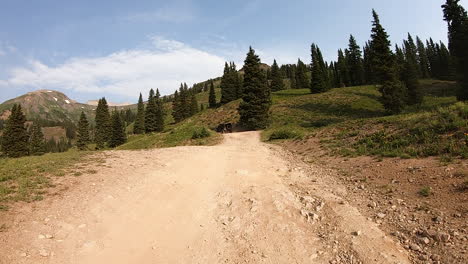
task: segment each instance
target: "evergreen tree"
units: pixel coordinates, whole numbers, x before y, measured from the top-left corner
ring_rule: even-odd
[[[137,113],[136,119],[134,125],[134,131],[133,129],[134,134],[143,134],[145,131],[145,106],[143,100],[141,92],[138,100]]]
[[[290,83],[291,89],[297,89],[298,87],[297,88],[296,77],[296,67],[291,67],[290,76]]]
[[[459,83],[459,89],[457,95],[458,100],[468,101],[468,23],[468,16],[466,10],[460,5],[459,0],[447,0],[446,3],[442,6],[444,14],[444,19],[448,24],[449,51],[456,61],[452,62],[456,69],[457,74],[456,78]]]
[[[419,70],[422,78],[430,78],[429,63],[426,50],[424,44],[419,37],[416,38],[417,48],[417,57],[419,66]]]
[[[181,115],[181,109],[179,92],[176,90],[174,94],[174,96],[172,108],[173,108],[172,111],[173,118],[176,123],[177,123],[184,119],[183,118]]]
[[[309,71],[306,66],[299,58],[298,61],[296,69],[296,87],[299,89],[303,89],[310,88],[310,79],[307,74]]]
[[[235,65],[233,61],[228,64],[226,61],[225,65],[224,72],[223,76],[221,80],[221,104],[225,104],[240,98],[241,93],[240,88],[240,78]]]
[[[329,90],[328,74],[323,59],[320,49],[314,44],[311,45],[312,63],[312,73],[311,84],[310,88],[312,93],[320,93]]]
[[[249,51],[245,60],[244,69],[245,74],[244,76],[243,89],[244,93],[239,107],[240,121],[241,125],[249,129],[261,129],[267,127],[269,116],[269,111],[271,104],[271,93],[267,83],[266,77],[260,66],[261,62],[259,57],[256,55],[254,50],[250,47]]]
[[[427,43],[427,47],[426,51],[428,58],[430,69],[430,74],[432,78],[440,78],[439,59],[439,58],[436,46],[431,37],[426,43]]]
[[[408,39],[405,41],[404,45],[405,51],[405,56],[406,58],[410,57],[416,64],[416,70],[417,78],[421,78],[422,74],[418,66],[418,57],[417,53],[418,53],[416,45],[411,35],[408,32]]]
[[[271,68],[271,82],[270,87],[271,91],[278,91],[283,90],[285,89],[283,79],[281,75],[281,73],[277,63],[275,59],[274,62]]]
[[[377,83],[383,84],[380,89],[382,96],[382,102],[386,110],[391,113],[400,113],[404,106],[406,90],[403,84],[398,80],[396,70],[394,56],[390,48],[390,44],[389,37],[385,30],[380,23],[377,13],[373,9],[373,19],[374,17],[371,39],[370,49],[372,54],[373,74]]]
[[[126,138],[125,127],[124,123],[123,123],[119,114],[117,111],[113,111],[112,115],[111,128],[111,135],[109,143],[109,147],[114,148],[123,144],[126,142]]]
[[[96,114],[95,121],[96,125],[95,132],[95,141],[98,149],[100,149],[104,148],[105,144],[105,143],[109,141],[111,132],[110,125],[110,115],[108,106],[107,102],[105,98],[103,98],[99,100],[98,105],[96,109]]]
[[[396,44],[395,47],[395,51],[396,69],[397,73],[399,78],[402,80],[406,77],[404,77],[405,73],[405,67],[406,61],[405,54],[401,48]]]
[[[145,132],[148,133],[156,132],[157,130],[157,118],[158,112],[157,114],[158,109],[155,97],[155,93],[153,89],[151,89],[149,93],[149,95],[147,104],[145,112],[145,122],[144,120],[145,128]]]
[[[30,134],[29,149],[29,154],[32,155],[37,155],[35,156],[43,155],[45,152],[45,142],[44,135],[41,128],[38,124],[34,124],[31,128]]]
[[[418,75],[418,68],[419,70],[417,58],[416,48],[412,40],[411,35],[408,35],[408,41],[404,41],[405,49],[405,58],[403,76],[403,81],[406,86],[408,94],[408,104],[413,105],[418,105],[422,103],[423,99],[423,95],[419,84]]]
[[[364,82],[364,72],[362,55],[360,47],[357,44],[355,39],[353,35],[351,35],[349,41],[349,52],[347,58],[347,66],[349,67],[349,71],[350,85],[353,86],[358,86],[363,84]]]
[[[373,60],[369,42],[366,42],[366,43],[363,50],[363,59],[364,75],[365,83],[368,84],[374,84],[375,82],[375,78],[373,70],[372,63]]]
[[[79,150],[85,150],[90,140],[89,135],[89,125],[88,121],[84,112],[81,112],[80,119],[78,124],[77,143],[76,143]]]
[[[215,108],[217,104],[216,101],[216,96],[215,91],[214,84],[213,80],[210,81],[209,96],[209,108]]]
[[[198,106],[198,103],[195,93],[191,93],[190,108],[190,115],[192,116],[199,112]]]
[[[155,130],[156,132],[160,132],[164,131],[164,116],[165,116],[163,103],[160,97],[160,93],[158,89],[157,88],[155,99],[154,97],[156,107],[155,122]]]
[[[338,59],[336,67],[337,69],[337,78],[339,81],[339,87],[345,87],[349,85],[349,72],[346,58],[342,50],[340,48],[338,51]]]
[[[12,108],[11,113],[6,123],[1,140],[2,148],[3,153],[8,157],[15,158],[24,156],[28,155],[29,150],[28,143],[28,139],[29,139],[27,131],[25,127],[26,118],[22,111],[21,105],[14,104]]]

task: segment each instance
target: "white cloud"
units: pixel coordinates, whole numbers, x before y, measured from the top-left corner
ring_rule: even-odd
[[[189,85],[221,75],[225,59],[221,57],[189,46],[180,42],[159,37],[152,37],[153,47],[148,49],[138,49],[121,51],[103,57],[91,58],[74,58],[56,67],[51,67],[38,60],[30,60],[28,66],[12,69],[8,78],[0,81],[0,86],[17,87],[30,87],[38,89],[67,89],[82,92],[93,92],[103,96],[111,94],[135,98],[140,91],[145,93],[151,88],[159,88],[162,94],[170,94],[179,87],[181,82],[187,82]]]

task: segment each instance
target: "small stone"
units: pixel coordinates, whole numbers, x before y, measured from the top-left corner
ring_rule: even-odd
[[[77,227],[81,229],[82,229],[86,227],[86,224],[82,224]]]
[[[39,236],[38,234],[38,239],[43,239],[46,237],[44,235],[40,234]]]
[[[355,231],[351,233],[353,234],[351,235],[356,236],[360,236],[361,235],[361,231]]]
[[[377,217],[382,219],[385,218],[386,215],[383,213],[379,213],[378,212]]]
[[[420,243],[425,244],[426,244],[426,245],[430,243],[430,239],[426,237],[423,237],[419,239]]]
[[[50,255],[49,252],[48,252],[44,249],[40,249],[39,251],[39,255],[43,257],[48,257]]]
[[[53,237],[53,235],[47,234],[46,233],[45,238],[50,239],[54,238]]]
[[[413,243],[411,244],[410,245],[410,249],[416,251],[421,251],[421,247],[418,245]]]
[[[27,257],[27,253],[24,252],[20,254],[20,257]]]

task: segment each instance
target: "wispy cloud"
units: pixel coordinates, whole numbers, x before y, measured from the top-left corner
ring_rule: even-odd
[[[5,55],[13,53],[17,51],[16,47],[12,46],[13,45],[5,44],[0,42],[0,56],[5,56]]]
[[[117,52],[102,57],[88,58],[73,58],[56,67],[51,67],[40,61],[34,59],[29,61],[28,66],[12,69],[9,73],[9,78],[0,81],[0,86],[15,87],[30,87],[40,89],[67,89],[82,92],[93,92],[103,96],[111,94],[135,98],[140,91],[145,92],[151,88],[159,88],[162,94],[170,94],[183,82],[190,84],[221,75],[224,62],[224,58],[190,46],[180,42],[160,37],[154,37],[150,40],[155,44],[149,49],[136,49]]]
[[[172,6],[166,6],[153,11],[143,12],[131,14],[125,17],[125,20],[132,22],[157,22],[180,23],[192,21],[195,17],[194,11],[190,6],[184,5]]]

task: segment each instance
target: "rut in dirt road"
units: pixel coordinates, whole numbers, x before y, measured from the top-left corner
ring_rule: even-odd
[[[340,187],[328,183],[326,174],[318,168],[299,168],[290,155],[284,152],[278,147],[261,143],[257,131],[226,135],[222,145],[210,147],[182,147],[144,151],[126,151],[110,152],[104,167],[99,169],[99,174],[84,176],[60,197],[49,198],[44,201],[11,211],[16,214],[10,229],[0,235],[2,246],[0,250],[0,263],[208,263],[410,263],[404,249],[386,236],[377,226],[340,198],[345,192]]]

